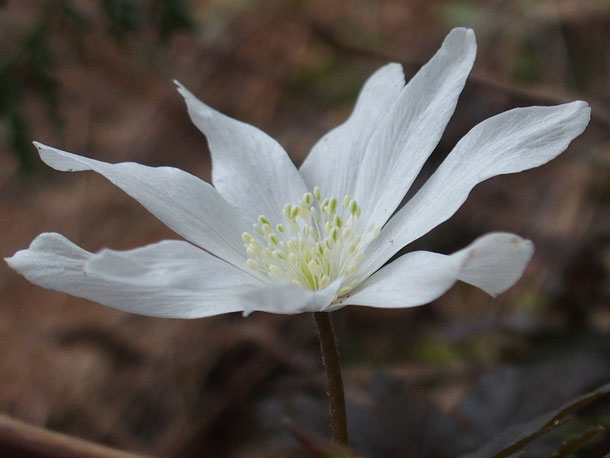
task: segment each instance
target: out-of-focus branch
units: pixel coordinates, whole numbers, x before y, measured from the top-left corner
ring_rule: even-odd
[[[516,98],[546,105],[551,105],[564,103],[579,99],[581,96],[540,86],[534,87],[523,87],[503,80],[495,76],[485,74],[474,70],[467,79],[467,85],[476,86],[484,89],[503,93]],[[347,55],[378,60],[384,62],[400,62],[409,71],[414,73],[426,63],[422,60],[399,58],[383,51],[348,42],[331,28],[316,22],[309,22],[310,29],[315,35],[329,46]],[[610,129],[610,111],[595,101],[587,101],[592,109],[592,120]]]
[[[93,443],[88,441],[27,424],[0,413],[0,450],[16,454],[25,454],[29,456],[50,458],[69,457],[96,458],[147,458],[143,455],[138,455]]]

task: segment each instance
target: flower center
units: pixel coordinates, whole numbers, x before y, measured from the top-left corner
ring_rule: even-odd
[[[336,197],[322,199],[319,187],[315,187],[313,193],[305,193],[300,202],[294,205],[286,204],[283,210],[283,221],[275,225],[265,216],[260,216],[253,226],[253,234],[245,232],[242,236],[248,256],[247,265],[273,279],[283,279],[313,290],[322,289],[337,278],[344,277],[338,296],[348,293],[358,283],[354,277],[363,258],[365,248],[379,234],[379,228],[372,223],[364,229],[360,220],[362,209],[355,200],[346,195],[341,206]]]

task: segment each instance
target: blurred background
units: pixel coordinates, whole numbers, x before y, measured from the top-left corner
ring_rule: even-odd
[[[586,132],[557,160],[533,171],[495,178],[479,185],[455,217],[407,248],[450,253],[487,231],[511,231],[533,240],[537,251],[522,281],[495,300],[463,283],[429,306],[392,311],[350,307],[334,314],[344,368],[352,446],[369,456],[448,457],[475,450],[511,424],[527,421],[610,379],[610,0],[427,0],[207,0],[8,0],[0,1],[0,256],[6,257],[25,247],[41,232],[57,231],[92,252],[105,247],[125,249],[177,236],[111,184],[93,173],[63,174],[44,167],[30,141],[35,140],[109,162],[130,161],[181,168],[209,180],[210,162],[204,137],[192,125],[171,80],[178,79],[206,102],[227,114],[260,127],[282,143],[298,165],[321,134],[347,118],[361,84],[372,71],[388,61],[401,61],[409,78],[437,50],[447,32],[456,25],[475,28],[479,48],[476,63],[445,136],[421,174],[427,177],[468,129],[492,115],[517,106],[550,105],[577,99],[588,101],[594,116]],[[34,286],[0,262],[0,411],[26,422],[128,450],[165,456],[303,456],[304,452],[283,423],[287,418],[298,428],[328,436],[325,385],[311,316],[278,316],[256,313],[244,320],[239,314],[189,321],[147,318],[128,314]],[[610,402],[598,403],[530,447],[529,456],[537,456],[589,424],[610,427]],[[610,451],[608,432],[570,456],[599,457]]]

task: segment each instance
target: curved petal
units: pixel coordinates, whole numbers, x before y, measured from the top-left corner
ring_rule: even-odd
[[[397,63],[392,63],[380,68],[369,77],[361,90],[353,111],[347,121],[325,134],[313,147],[301,166],[300,171],[306,183],[311,189],[315,186],[319,186],[323,194],[328,197],[342,198],[347,194],[352,194],[355,176],[360,165],[360,155],[364,152],[364,147],[392,106],[405,84],[402,66]]]
[[[445,39],[440,49],[432,58],[405,86],[385,121],[374,134],[366,149],[355,176],[355,189],[352,195],[360,204],[369,217],[378,227],[382,227],[400,203],[427,159],[438,143],[455,109],[458,100],[474,62],[477,48],[474,32],[470,29],[458,28],[452,30]]]
[[[281,282],[268,284],[262,287],[252,288],[241,296],[247,302],[244,311],[244,316],[254,311],[262,311],[270,313],[283,314],[296,314],[306,312],[315,312],[325,310],[336,296],[344,278],[338,278],[323,289],[315,291],[306,289],[301,286],[286,282]]]
[[[91,170],[100,174],[139,202],[157,218],[182,237],[235,265],[248,271],[241,234],[250,229],[236,210],[223,199],[212,186],[196,177],[181,170],[169,167],[150,167],[135,163],[125,163],[111,164],[76,155],[35,142],[43,161],[54,169],[62,171],[80,171]]]
[[[460,141],[437,170],[411,200],[391,218],[378,237],[369,245],[360,272],[364,279],[376,270],[401,248],[451,217],[463,203],[474,186],[483,181],[494,176],[522,171],[539,166],[553,159],[566,149],[571,141],[583,132],[590,119],[590,109],[585,102],[578,101],[553,107],[538,107],[518,108],[497,115],[477,125]]]
[[[494,296],[510,288],[521,276],[533,253],[533,245],[528,241],[509,233],[491,233],[477,239],[467,247],[451,255],[445,255],[423,251],[407,253],[377,272],[364,282],[346,298],[342,300],[341,306],[348,305],[362,305],[389,308],[411,307],[425,304],[441,296],[458,280],[472,284]]]
[[[194,246],[182,241],[165,241],[133,250],[123,252],[106,250],[93,254],[79,247],[58,233],[43,233],[34,240],[28,249],[22,250],[6,260],[10,267],[21,273],[30,281],[40,286],[87,299],[128,312],[151,316],[178,318],[196,318],[244,310],[239,295],[247,286],[255,285],[260,282],[242,271]]]
[[[297,203],[307,191],[305,183],[285,151],[279,143],[257,128],[224,115],[208,106],[199,100],[177,81],[178,90],[185,100],[191,120],[207,139],[212,158],[212,172],[213,184],[221,195],[229,202],[241,210],[249,222],[254,223],[261,214],[276,222],[282,221],[282,211],[286,203]]]

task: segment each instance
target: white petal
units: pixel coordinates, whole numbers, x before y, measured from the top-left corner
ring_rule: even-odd
[[[391,63],[379,69],[368,78],[359,94],[357,102],[351,115],[346,121],[323,136],[314,146],[302,165],[300,171],[309,187],[319,186],[325,196],[342,198],[347,194],[353,194],[354,178],[360,165],[360,158],[364,151],[364,147],[392,106],[404,86],[404,76],[401,65],[396,63]]]
[[[280,282],[268,284],[262,287],[253,288],[242,295],[246,302],[244,313],[246,315],[254,311],[262,311],[270,313],[283,314],[294,314],[306,312],[315,312],[323,310],[329,305],[336,296],[344,278],[339,278],[332,282],[325,288],[321,290],[313,291],[306,289],[301,286],[286,282]]]
[[[133,250],[121,252],[104,250],[96,255],[86,251],[59,234],[46,232],[37,237],[28,249],[20,251],[6,260],[9,265],[37,285],[94,301],[114,308],[144,315],[177,318],[197,318],[243,310],[240,294],[247,287],[260,283],[244,272],[192,245],[179,241],[166,241]]]
[[[212,159],[212,177],[214,186],[226,200],[241,210],[249,222],[254,223],[260,215],[264,215],[279,223],[282,219],[282,211],[286,203],[297,203],[307,191],[305,183],[285,151],[279,143],[257,128],[224,115],[208,106],[199,100],[177,81],[178,91],[185,99],[190,117],[198,129],[206,136]]]
[[[534,246],[529,240],[525,240],[515,235],[507,233],[492,233],[479,238],[468,247],[460,252],[466,258],[459,273],[459,280],[468,283],[481,289],[494,297],[512,287],[521,277],[534,252]]]
[[[510,288],[521,276],[533,253],[533,246],[530,242],[512,234],[504,233],[491,233],[477,239],[467,247],[451,255],[445,255],[424,251],[412,252],[404,255],[386,266],[373,275],[352,292],[348,298],[343,300],[341,306],[351,304],[390,308],[412,307],[425,304],[441,296],[459,279],[480,288],[494,296]]]
[[[432,58],[409,82],[402,91],[385,122],[376,132],[367,146],[362,160],[359,164],[358,173],[355,177],[356,188],[352,195],[361,205],[370,218],[377,226],[382,227],[400,203],[427,159],[438,143],[452,115],[476,56],[476,42],[474,32],[468,29],[459,28],[453,30],[445,39],[441,48]]]
[[[44,162],[56,170],[65,171],[77,171],[92,170],[102,175],[115,185],[140,202],[143,206],[175,232],[186,239],[237,266],[246,269],[246,259],[241,234],[250,229],[239,213],[221,197],[211,185],[188,173],[178,169],[169,167],[150,167],[135,163],[127,163],[111,164],[87,158],[46,146],[39,143],[35,143]]]
[[[590,109],[585,102],[578,101],[553,107],[533,107],[513,109],[493,117],[477,125],[460,141],[433,175],[408,203],[393,216],[368,249],[360,271],[364,278],[376,270],[402,247],[423,235],[452,216],[463,203],[474,186],[490,177],[521,171],[539,166],[551,160],[564,151],[572,140],[583,132],[590,119]]]

